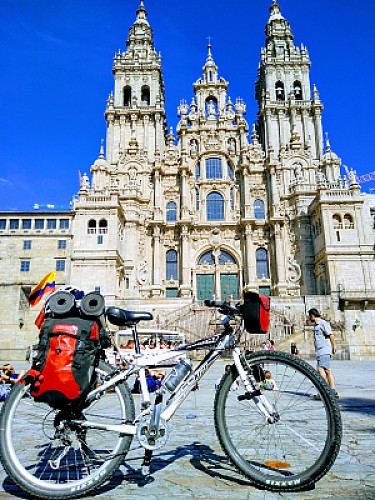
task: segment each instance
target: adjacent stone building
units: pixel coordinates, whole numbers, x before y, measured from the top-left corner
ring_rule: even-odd
[[[154,46],[153,35],[142,0],[128,35],[125,51],[115,55],[113,66],[114,90],[108,98],[105,114],[107,126],[106,142],[91,169],[91,177],[83,174],[78,195],[70,213],[0,214],[0,259],[1,293],[12,311],[8,326],[22,328],[20,319],[28,314],[24,306],[27,290],[54,266],[58,272],[58,284],[72,282],[88,291],[96,289],[105,295],[107,302],[130,308],[150,307],[162,315],[167,310],[195,304],[206,298],[239,299],[245,289],[272,295],[274,305],[301,324],[307,304],[321,305],[330,318],[343,325],[343,342],[349,355],[375,354],[374,333],[365,333],[364,325],[374,330],[373,302],[375,297],[374,234],[370,197],[361,192],[354,170],[346,177],[341,175],[340,158],[332,151],[328,138],[323,137],[322,114],[323,106],[317,88],[310,85],[310,55],[305,47],[295,45],[291,29],[275,0],[271,6],[255,89],[259,112],[250,124],[245,118],[246,104],[239,97],[234,103],[229,96],[229,83],[220,75],[210,43],[201,75],[193,85],[193,95],[179,104],[177,131],[168,130],[165,106],[165,91],[161,59]],[[353,351],[349,337],[357,319],[364,338]]]

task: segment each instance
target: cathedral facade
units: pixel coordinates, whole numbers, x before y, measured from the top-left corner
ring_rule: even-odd
[[[122,299],[182,298],[200,300],[208,298],[238,299],[245,289],[278,296],[328,294],[340,287],[352,287],[348,260],[355,261],[358,290],[371,288],[374,278],[372,232],[364,231],[362,225],[369,223],[369,210],[353,171],[349,180],[340,176],[340,160],[323,138],[322,125],[322,105],[317,88],[311,88],[309,55],[305,46],[297,47],[289,24],[282,15],[278,4],[273,1],[266,30],[266,45],[262,51],[256,86],[258,117],[253,125],[245,120],[246,105],[240,98],[233,102],[228,96],[228,82],[220,75],[209,44],[202,75],[193,85],[194,93],[190,101],[182,100],[178,107],[179,121],[175,136],[172,130],[168,131],[164,102],[164,83],[160,56],[156,52],[145,8],[142,1],[126,42],[126,51],[115,56],[113,65],[114,89],[108,100],[105,115],[107,126],[106,146],[91,168],[91,181],[85,175],[74,208],[74,240],[71,272],[77,282],[92,280],[91,287],[104,282],[106,295]]]
[[[201,75],[193,85],[193,95],[178,105],[179,120],[176,131],[168,130],[165,106],[165,90],[161,59],[154,46],[153,33],[142,0],[127,37],[126,50],[115,55],[113,63],[114,88],[107,101],[105,116],[107,128],[106,139],[89,175],[82,175],[79,192],[71,212],[58,214],[0,214],[0,268],[3,299],[20,305],[11,321],[18,322],[26,316],[25,295],[53,265],[57,271],[57,284],[74,283],[86,290],[100,290],[108,302],[128,307],[178,307],[208,299],[240,299],[244,290],[259,291],[286,303],[296,303],[312,296],[312,305],[320,304],[318,297],[332,297],[338,311],[367,309],[375,297],[374,226],[370,198],[362,193],[354,171],[341,175],[341,159],[332,151],[328,138],[323,137],[322,116],[323,107],[317,88],[311,86],[309,53],[305,47],[295,45],[292,31],[277,2],[273,0],[267,25],[265,46],[262,50],[255,90],[258,112],[252,124],[245,119],[246,105],[240,97],[233,103],[228,94],[229,83],[221,76],[209,43]]]

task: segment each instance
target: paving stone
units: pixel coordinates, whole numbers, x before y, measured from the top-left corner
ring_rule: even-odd
[[[327,500],[375,500],[375,363],[366,361],[333,361],[333,368],[340,397],[339,404],[341,409],[344,429],[342,448],[336,461],[329,473],[316,484],[314,490],[295,493],[273,493],[257,489],[245,478],[238,473],[225,456],[217,440],[213,421],[214,384],[224,368],[224,361],[219,361],[200,383],[200,390],[190,394],[171,422],[169,439],[164,448],[155,452],[151,477],[146,480],[139,474],[143,453],[135,440],[126,462],[106,485],[85,498],[109,500],[121,498],[146,498],[150,500],[181,498],[185,500],[214,498],[221,500],[281,500],[308,500],[312,499]],[[29,498],[13,484],[0,466],[0,499]],[[27,433],[33,429],[26,429],[22,439],[27,441]],[[363,380],[368,384],[366,388],[360,387]]]

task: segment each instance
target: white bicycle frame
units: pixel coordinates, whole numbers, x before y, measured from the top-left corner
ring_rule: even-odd
[[[129,378],[135,372],[139,372],[142,400],[142,411],[133,424],[109,425],[86,420],[79,423],[84,427],[103,429],[130,435],[135,435],[139,419],[146,415],[150,415],[157,405],[152,406],[149,391],[147,385],[145,371],[150,366],[158,368],[158,364],[178,357],[192,350],[192,344],[154,355],[150,351],[133,355],[134,359],[129,362],[129,368],[118,373],[89,393],[88,399],[95,400],[106,390]],[[212,342],[213,337],[205,340],[211,341],[212,350],[208,353],[204,359],[187,377],[170,396],[162,412],[158,409],[156,425],[162,419],[168,422],[195,386],[221,354],[233,344],[233,332],[215,336],[215,343]],[[232,351],[233,360],[239,375],[248,394],[255,392],[241,361],[241,350],[235,346]],[[274,409],[268,402],[264,395],[256,395],[251,398],[268,421],[273,421]],[[165,393],[167,389],[160,389]],[[135,334],[137,329],[134,327]]]

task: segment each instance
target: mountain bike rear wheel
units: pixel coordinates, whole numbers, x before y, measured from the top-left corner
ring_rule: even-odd
[[[86,408],[80,412],[79,416],[55,410],[46,404],[37,402],[29,395],[28,387],[23,384],[16,384],[5,402],[0,415],[0,453],[1,461],[7,473],[22,489],[34,497],[50,499],[76,498],[100,486],[118,469],[129,449],[132,437],[114,431],[83,427],[72,423],[73,419],[88,420],[103,424],[119,424],[132,422],[134,418],[134,402],[127,384],[122,383],[102,393],[100,398],[94,401]],[[97,383],[100,384],[113,369],[101,361],[97,370]]]
[[[264,374],[267,369],[276,385],[261,383],[261,391],[274,410],[276,418],[274,423],[267,422],[265,417],[259,410],[254,398],[243,399],[246,393],[234,364],[219,386],[215,401],[215,427],[222,448],[238,470],[261,488],[273,491],[295,491],[311,486],[329,471],[340,449],[342,430],[341,418],[338,406],[327,384],[309,364],[286,353],[278,352],[261,351],[251,354],[246,361],[253,370],[256,379],[264,379]]]

